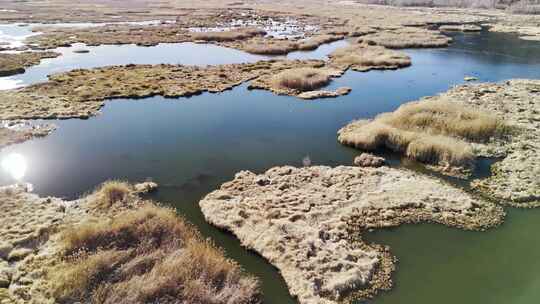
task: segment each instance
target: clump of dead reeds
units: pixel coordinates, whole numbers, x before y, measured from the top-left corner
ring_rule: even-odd
[[[117,203],[125,201],[133,190],[130,184],[126,182],[117,180],[111,180],[102,184],[94,193],[93,206],[99,209],[106,209]]]
[[[329,55],[331,64],[341,66],[349,67],[355,70],[362,71],[366,71],[372,69],[395,69],[410,66],[411,64],[411,58],[404,53],[397,51],[387,49],[381,46],[370,45],[366,43],[360,43],[337,49]]]
[[[193,39],[197,40],[206,41],[226,42],[231,41],[242,40],[250,38],[257,36],[262,36],[267,33],[263,30],[255,28],[242,28],[244,29],[239,29],[227,31],[217,31],[197,32],[192,34]]]
[[[264,40],[259,41],[251,41],[247,43],[243,46],[243,50],[249,53],[263,55],[284,55],[294,51],[298,50],[298,43],[286,40]]]
[[[223,253],[207,240],[202,239],[195,229],[170,209],[148,204],[138,210],[126,211],[111,219],[104,219],[68,228],[61,233],[60,243],[62,247],[62,262],[49,273],[51,280],[54,284],[53,294],[59,303],[71,303],[75,302],[90,303],[198,303],[202,304],[239,303],[258,303],[258,289],[256,280],[243,274],[238,265],[224,257]]]
[[[293,69],[286,70],[274,76],[273,81],[276,86],[294,90],[303,91],[312,91],[320,88],[328,84],[331,80],[331,78],[327,71],[323,69],[309,68],[299,68]]]
[[[470,166],[475,158],[470,142],[485,142],[490,139],[504,136],[509,130],[499,118],[476,109],[466,107],[461,103],[446,101],[429,100],[404,104],[394,112],[381,114],[374,119],[354,122],[339,131],[339,141],[344,144],[350,145],[363,150],[373,150],[381,148],[386,148],[403,154],[410,158],[429,164],[447,164],[452,166],[465,167]]]
[[[337,41],[342,39],[345,37],[342,35],[338,35],[324,34],[322,35],[314,36],[300,42],[299,42],[298,46],[298,50],[304,51],[308,51],[317,49],[320,45],[329,43]]]

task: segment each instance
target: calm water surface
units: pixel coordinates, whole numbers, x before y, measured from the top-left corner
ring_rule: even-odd
[[[182,43],[165,43],[150,47],[139,46],[130,44],[126,45],[111,45],[89,46],[82,44],[75,44],[71,47],[60,47],[52,50],[62,55],[55,58],[43,59],[38,65],[27,68],[25,73],[6,77],[0,77],[0,90],[14,88],[47,80],[47,75],[64,72],[79,68],[93,68],[114,65],[137,64],[158,64],[211,65],[253,62],[275,58],[302,59],[326,59],[327,55],[336,49],[348,45],[347,41],[343,40],[320,46],[317,50],[307,52],[301,51],[293,52],[285,56],[266,56],[249,54],[245,52],[210,44]],[[37,34],[31,31],[31,27],[21,27],[17,25],[0,25],[0,42],[7,42],[19,47],[25,38]],[[89,24],[57,24],[53,26],[84,26]],[[90,53],[75,52],[79,50],[86,50]],[[105,24],[92,24],[96,26]]]
[[[75,44],[71,47],[63,47],[52,50],[63,54],[57,58],[43,59],[40,64],[26,69],[26,73],[0,78],[0,89],[9,89],[48,80],[47,75],[68,71],[79,68],[91,68],[114,65],[135,64],[161,64],[210,65],[252,62],[274,58],[281,58],[277,56],[273,57],[249,54],[241,51],[209,44],[183,43],[171,43],[169,44],[161,44],[151,47],[147,47],[132,45],[104,45],[92,47],[81,44]],[[330,44],[325,45],[312,52],[293,52],[284,57],[291,59],[325,59],[328,54],[337,48],[347,45],[347,41],[337,41]],[[89,50],[89,53],[77,53],[76,50]]]
[[[116,178],[138,181],[152,179],[162,186],[154,198],[174,206],[200,229],[204,235],[211,237],[248,271],[260,277],[266,304],[294,303],[277,271],[261,258],[241,248],[235,238],[206,224],[197,205],[200,198],[234,176],[240,170],[263,171],[275,165],[301,165],[303,157],[309,156],[313,164],[337,165],[351,163],[358,151],[339,145],[336,140],[336,131],[351,120],[393,110],[402,103],[442,92],[455,85],[463,83],[463,76],[476,76],[482,81],[500,81],[512,78],[540,78],[540,43],[517,40],[512,35],[484,33],[471,35],[455,34],[456,42],[448,49],[407,51],[413,59],[413,67],[397,71],[349,72],[332,83],[330,87],[349,86],[353,88],[351,95],[329,100],[303,101],[262,91],[247,91],[247,84],[219,94],[204,94],[190,98],[168,99],[157,97],[139,100],[116,100],[108,102],[101,115],[85,120],[56,121],[59,129],[50,136],[6,148],[0,152],[0,160],[15,152],[26,157],[28,168],[23,181],[33,183],[38,194],[75,198],[107,179]],[[406,226],[390,231],[381,231],[369,235],[369,240],[391,245],[401,262],[395,277],[397,287],[371,303],[530,303],[540,297],[540,245],[534,232],[540,230],[540,211],[510,210],[507,222],[501,228],[485,233],[470,233],[435,225]],[[1,172],[0,183],[6,184],[15,182],[7,173]],[[187,50],[178,54],[177,61],[182,62]],[[228,50],[220,60],[230,60]],[[163,58],[172,58],[165,51]]]

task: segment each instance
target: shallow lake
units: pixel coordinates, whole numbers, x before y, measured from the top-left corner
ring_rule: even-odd
[[[40,82],[47,81],[47,75],[64,72],[80,68],[93,68],[114,65],[137,64],[173,64],[196,65],[202,66],[207,65],[232,64],[282,58],[293,59],[326,59],[328,54],[338,48],[349,44],[344,40],[322,45],[314,51],[298,51],[290,53],[285,56],[268,56],[249,54],[242,51],[209,44],[185,43],[165,43],[150,47],[139,46],[131,44],[123,45],[111,45],[89,46],[80,43],[67,47],[61,47],[49,50],[61,53],[60,57],[44,59],[37,65],[27,68],[25,73],[6,77],[0,77],[0,90],[9,89]],[[31,31],[32,27],[21,27],[17,25],[0,25],[0,42],[4,42],[21,44],[25,38],[36,34]],[[75,24],[75,26],[82,26],[87,24]],[[81,49],[89,53],[80,53]],[[57,27],[64,24],[56,24]]]
[[[263,171],[275,165],[301,165],[304,158],[309,157],[312,163],[328,165],[350,164],[358,151],[337,144],[336,131],[352,119],[371,117],[379,113],[393,110],[402,103],[442,92],[455,85],[463,83],[464,76],[476,76],[481,81],[501,81],[512,78],[540,78],[540,43],[519,40],[512,35],[483,32],[479,34],[454,34],[455,42],[447,49],[407,50],[414,62],[410,68],[395,71],[349,72],[328,87],[351,86],[353,90],[350,95],[334,99],[304,101],[263,91],[250,91],[243,85],[219,94],[204,94],[188,98],[168,99],[157,97],[138,100],[116,100],[108,102],[99,116],[84,120],[55,121],[59,129],[49,136],[6,148],[0,152],[0,160],[13,153],[22,155],[28,164],[23,181],[33,184],[37,194],[76,198],[107,179],[116,178],[138,181],[152,179],[162,186],[153,198],[171,205],[199,228],[205,236],[211,237],[248,271],[261,279],[265,302],[275,304],[294,303],[277,271],[263,259],[242,249],[235,238],[206,224],[198,207],[199,199],[241,170]],[[370,240],[391,245],[401,262],[396,273],[396,288],[370,302],[381,303],[530,303],[540,297],[539,263],[540,248],[533,232],[540,230],[540,210],[511,210],[506,223],[501,228],[484,233],[471,233],[434,225],[405,226],[391,231],[376,232],[368,236]],[[9,174],[2,172],[0,176],[1,185],[15,182]],[[240,52],[239,60],[250,61],[251,56]],[[175,61],[184,63],[182,53],[177,53]],[[228,57],[229,49],[221,55],[216,51],[217,58]],[[161,59],[174,57],[165,51]],[[136,59],[146,55],[129,54]]]
[[[48,80],[46,75],[68,71],[79,68],[91,68],[114,65],[137,64],[161,64],[208,65],[229,64],[260,61],[275,58],[302,59],[325,59],[327,55],[337,48],[347,45],[347,41],[337,41],[330,44],[324,45],[312,52],[294,52],[282,57],[278,56],[273,57],[249,54],[241,51],[210,44],[180,43],[161,44],[151,47],[147,47],[132,45],[105,45],[92,47],[81,44],[75,44],[71,47],[63,47],[52,50],[63,54],[57,58],[43,59],[39,65],[27,68],[24,74],[0,78],[0,89],[9,89]],[[90,53],[78,53],[77,50],[88,50]]]

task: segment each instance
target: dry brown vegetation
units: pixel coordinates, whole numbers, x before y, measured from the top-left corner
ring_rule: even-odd
[[[242,83],[266,75],[274,75],[285,69],[310,66],[315,64],[322,65],[323,61],[315,60],[297,60],[293,61],[279,60],[259,61],[254,63],[215,65],[205,67],[163,64],[157,65],[135,65],[113,66],[97,68],[87,70],[79,69],[64,73],[49,75],[49,81],[17,89],[0,91],[0,119],[73,118],[85,118],[96,114],[104,104],[106,98],[139,98],[160,95],[167,97],[173,97],[190,96],[204,92],[222,92]]]
[[[0,127],[0,148],[2,148],[9,145],[22,142],[31,138],[31,135],[27,134],[23,132],[12,130],[8,128]]]
[[[367,71],[373,69],[395,69],[410,66],[411,64],[411,58],[404,53],[397,51],[387,49],[381,46],[376,46],[364,43],[360,44],[356,44],[341,48],[336,50],[329,55],[331,64],[341,67],[350,68],[357,71]]]
[[[193,39],[197,40],[208,41],[213,41],[220,42],[241,40],[257,36],[261,36],[267,34],[264,30],[253,28],[245,28],[245,29],[217,32],[199,32],[192,34]]]
[[[337,35],[323,34],[325,35],[314,36],[310,38],[300,42],[298,46],[298,50],[304,51],[308,51],[317,49],[320,45],[329,43],[340,40],[344,38],[345,37],[341,35]]]
[[[148,204],[137,210],[126,211],[119,214],[111,220],[103,218],[94,222],[88,222],[64,230],[60,238],[63,261],[50,272],[50,278],[54,285],[53,294],[59,303],[71,303],[79,301],[85,303],[213,303],[258,303],[257,280],[243,275],[238,265],[225,258],[222,252],[211,243],[202,239],[195,229],[170,209]],[[113,194],[110,199],[118,199]]]
[[[435,101],[420,101],[403,105],[394,112],[380,114],[375,119],[354,122],[339,131],[339,141],[344,144],[351,145],[363,150],[374,150],[380,148],[386,148],[403,154],[410,158],[423,162],[438,165],[445,164],[460,167],[467,167],[471,165],[474,159],[474,154],[469,142],[485,142],[494,137],[501,137],[509,131],[502,121],[493,115],[487,114],[475,109],[466,108],[461,104],[453,102]]]
[[[340,40],[344,38],[344,35],[334,34],[323,34],[321,35],[317,35],[301,41],[292,41],[284,39],[258,39],[256,38],[246,42],[239,46],[235,46],[249,53],[264,55],[285,55],[294,51],[308,51],[317,49],[320,45]]]
[[[249,53],[263,55],[284,55],[296,50],[298,50],[298,43],[285,40],[253,40],[243,45],[242,49]]]
[[[30,139],[38,137],[42,137],[46,136],[52,132],[55,128],[55,126],[51,124],[39,124],[32,126],[28,127],[16,128],[0,127],[0,149],[6,146],[23,142]]]
[[[125,201],[129,196],[133,190],[131,185],[127,182],[115,180],[111,180],[104,183],[94,192],[95,198],[93,202],[93,206],[99,209],[106,209],[111,207],[115,204]]]
[[[295,90],[304,91],[312,91],[320,88],[326,85],[331,81],[331,77],[324,69],[308,68],[300,68],[294,69],[286,70],[274,76],[274,81],[277,86]]]
[[[362,25],[364,26],[338,26],[328,29],[324,30],[323,33],[329,35],[345,36],[352,37],[357,37],[362,36],[368,34],[375,33],[376,31],[375,29],[367,25]]]
[[[368,34],[359,38],[357,42],[365,42],[380,45],[392,49],[415,48],[426,48],[447,47],[452,40],[451,38],[440,33],[441,32],[415,27],[401,27],[396,29],[380,31],[372,34]]]
[[[30,66],[39,64],[42,59],[49,58],[54,58],[61,55],[60,53],[52,52],[29,52],[13,53],[0,53],[0,77],[13,75],[15,74],[24,73],[26,68]]]

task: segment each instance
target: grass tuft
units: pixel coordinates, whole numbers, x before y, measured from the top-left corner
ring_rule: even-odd
[[[540,1],[538,0],[521,0],[510,5],[507,9],[510,12],[516,14],[531,14],[536,15],[540,14]]]
[[[263,30],[254,28],[246,28],[242,29],[227,31],[223,31],[219,32],[215,31],[211,32],[201,32],[193,33],[192,36],[195,40],[207,41],[226,42],[241,40],[258,36],[262,36],[267,33]]]
[[[111,220],[103,219],[96,222],[82,224],[63,231],[60,240],[62,248],[63,260],[49,275],[54,283],[53,294],[59,303],[71,303],[75,302],[107,304],[118,303],[184,303],[217,304],[236,303],[243,304],[258,303],[258,285],[256,280],[243,274],[238,265],[224,257],[223,253],[207,240],[203,240],[193,227],[177,216],[173,210],[148,204],[137,210],[125,211]]]
[[[309,51],[317,49],[320,45],[329,43],[337,41],[343,39],[344,37],[343,35],[339,35],[323,34],[325,35],[314,36],[308,39],[301,41],[298,46],[298,50],[305,51]]]
[[[339,141],[345,144],[351,145],[363,150],[373,150],[381,148],[386,148],[403,154],[412,159],[431,164],[446,164],[462,167],[470,166],[474,160],[474,154],[470,142],[485,142],[492,138],[503,137],[509,130],[499,118],[476,109],[467,108],[461,103],[429,100],[404,104],[394,112],[381,114],[371,121],[366,120],[356,121],[339,131]]]
[[[107,209],[117,203],[125,201],[128,197],[131,192],[132,192],[132,188],[130,184],[126,182],[117,180],[112,180],[103,183],[95,192],[96,199],[94,202],[94,206],[99,209]]]
[[[310,91],[318,89],[330,83],[331,79],[330,75],[326,71],[321,69],[311,68],[299,68],[293,69],[286,70],[274,76],[273,80],[277,86],[295,90],[304,91]]]
[[[404,53],[397,51],[387,49],[381,46],[370,45],[365,43],[360,43],[337,49],[328,56],[331,58],[331,63],[340,66],[350,67],[355,70],[366,71],[372,69],[395,69],[410,66],[411,64],[411,58]]]
[[[246,52],[253,54],[264,55],[284,55],[294,51],[298,50],[298,43],[285,40],[278,40],[272,41],[268,41],[253,41],[246,44],[243,48]]]

